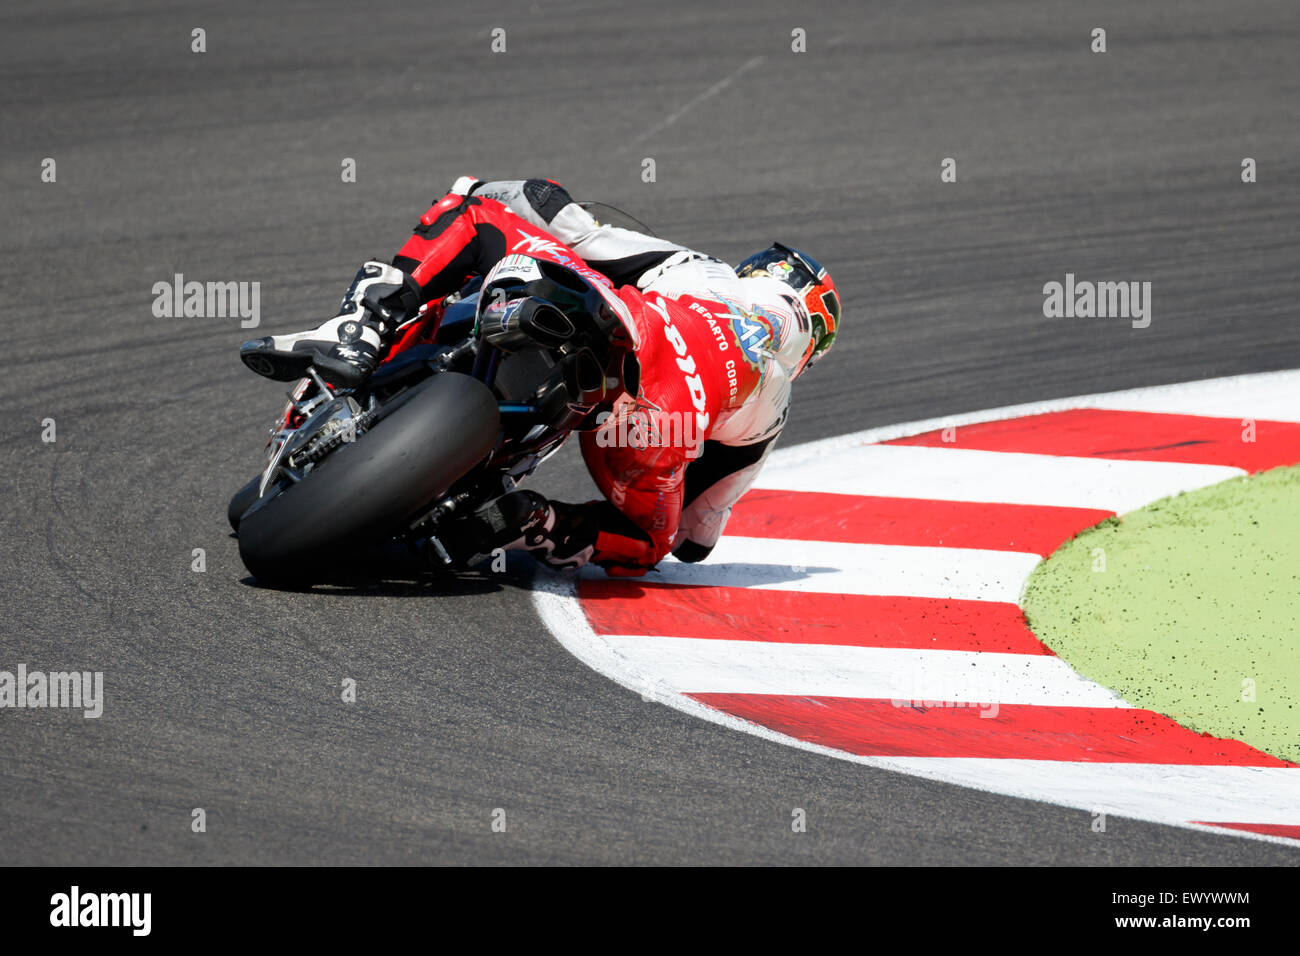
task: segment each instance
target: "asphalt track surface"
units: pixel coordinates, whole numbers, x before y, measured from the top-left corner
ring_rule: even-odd
[[[777,237],[812,251],[834,271],[847,308],[835,353],[800,385],[784,445],[877,425],[1067,395],[1300,365],[1295,333],[1300,156],[1300,6],[1276,2],[907,2],[816,4],[663,2],[617,9],[598,2],[433,4],[41,2],[6,2],[0,16],[3,323],[0,668],[104,670],[107,700],[101,720],[55,711],[0,711],[0,839],[4,863],[454,863],[1297,864],[1300,852],[1279,845],[1112,819],[1105,834],[1092,833],[1088,814],[882,772],[777,745],[649,703],[580,665],[544,631],[529,602],[527,572],[299,594],[262,590],[248,581],[223,518],[227,495],[258,468],[261,438],[283,390],[246,372],[234,351],[242,339],[323,319],[362,258],[391,255],[427,204],[459,174],[557,177],[579,196],[622,205],[670,237],[734,260]],[[1118,319],[1044,320],[1041,287],[1066,275],[1153,282],[1153,324],[1141,331]],[[155,319],[152,286],[177,272],[192,280],[261,281],[261,329],[246,333],[235,319]],[[589,490],[578,456],[568,451],[541,475],[539,488],[574,500]],[[1093,26],[1107,27],[1109,53],[1088,51]],[[1242,157],[1256,158],[1259,182],[1240,183]],[[489,52],[491,28],[507,29],[507,53]],[[957,159],[958,183],[939,182],[942,158]],[[358,681],[358,703],[340,703],[340,680]],[[358,182],[340,182],[341,158],[357,159]],[[42,158],[57,159],[57,183],[39,182]],[[207,54],[189,51],[193,27],[207,29]],[[791,833],[791,808],[807,809],[808,832]],[[790,52],[792,28],[807,29],[807,53]],[[190,832],[194,807],[207,810],[207,833]],[[57,442],[41,443],[41,420],[56,419]],[[207,572],[190,571],[192,548],[206,549]],[[507,832],[491,832],[492,809],[506,809]],[[655,158],[657,182],[642,182],[643,158]]]

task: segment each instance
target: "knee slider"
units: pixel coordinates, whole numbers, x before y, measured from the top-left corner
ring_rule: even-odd
[[[563,186],[543,179],[530,179],[525,181],[523,188],[524,196],[532,207],[546,223],[550,223],[563,208],[573,202],[572,197]]]

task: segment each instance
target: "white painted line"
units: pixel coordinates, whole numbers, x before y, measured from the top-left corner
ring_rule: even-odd
[[[1197,384],[1195,389],[1174,386],[1163,391],[1147,390],[1138,393],[1122,392],[1098,397],[1091,407],[1125,410],[1208,416],[1217,418],[1267,420],[1290,422],[1300,422],[1300,372],[1288,371],[1250,376],[1212,380]]]
[[[684,693],[742,693],[844,697],[906,701],[939,701],[978,704],[1018,704],[1043,706],[1122,707],[1130,706],[1111,691],[1078,675],[1061,659],[1046,655],[992,654],[968,651],[867,647],[633,635],[605,635],[600,638],[628,665],[658,686]]]
[[[1005,551],[812,541],[724,536],[706,562],[691,565],[667,558],[646,582],[704,586],[723,586],[818,593],[907,596],[1017,603],[1026,578],[1041,559],[1037,554]],[[590,566],[583,569],[583,577],[602,579],[605,572]]]
[[[738,78],[762,62],[763,56],[755,56],[743,64],[734,72],[695,96],[658,123],[639,134],[618,151],[622,152],[645,141],[673,124],[684,115],[700,103],[718,94],[735,82]]]
[[[1300,768],[1073,762],[971,758],[906,758],[884,758],[884,764],[923,776],[941,776],[978,789],[999,791],[1042,801],[1146,819],[1300,825]]]
[[[796,465],[776,459],[761,472],[755,487],[796,491],[1102,509],[1122,514],[1158,499],[1246,474],[1242,469],[1226,466],[1043,455],[942,447],[863,444],[857,443],[811,460],[802,458]]]
[[[1251,396],[1248,408],[1233,408],[1233,414],[1205,412],[1213,417],[1231,417],[1241,411],[1253,410],[1257,419],[1300,421],[1300,409],[1295,408],[1300,392],[1300,369],[1280,372],[1253,374],[1041,401],[889,425],[837,436],[774,451],[763,475],[775,466],[791,466],[803,462],[813,462],[831,452],[855,445],[888,441],[940,429],[1087,407],[1121,408],[1139,411],[1172,411],[1182,407],[1200,407],[1202,403],[1197,395],[1206,390],[1227,398],[1238,391]],[[1232,407],[1231,400],[1222,407]]]

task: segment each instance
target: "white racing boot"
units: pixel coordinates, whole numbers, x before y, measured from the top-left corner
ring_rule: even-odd
[[[270,336],[246,342],[240,348],[240,358],[253,372],[278,381],[293,381],[306,375],[309,366],[314,367],[328,383],[344,387],[354,387],[364,382],[379,364],[392,341],[395,330],[418,311],[420,296],[418,285],[412,277],[393,266],[377,261],[369,261],[362,266],[340,305],[339,314],[314,329],[294,334]]]

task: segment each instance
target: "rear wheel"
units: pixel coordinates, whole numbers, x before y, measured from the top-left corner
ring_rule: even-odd
[[[485,385],[466,375],[443,372],[395,397],[380,419],[354,441],[333,452],[300,481],[253,502],[237,519],[241,560],[259,582],[271,584],[301,584],[319,578],[330,565],[345,565],[358,549],[392,535],[492,452],[499,433],[499,415],[495,398]],[[231,511],[247,490],[247,486],[232,499]]]
[[[228,505],[227,517],[232,529],[238,533],[240,519],[258,499],[257,493],[260,482],[260,475],[253,478],[233,495]]]

